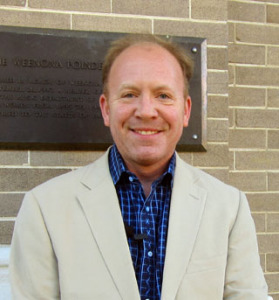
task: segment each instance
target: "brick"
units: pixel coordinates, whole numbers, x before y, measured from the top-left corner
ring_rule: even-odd
[[[264,149],[266,145],[266,131],[264,130],[248,130],[230,129],[229,132],[229,147],[232,148],[262,148]]]
[[[265,214],[263,213],[253,213],[252,216],[255,224],[256,230],[258,233],[261,232],[265,232]]]
[[[237,109],[236,112],[236,125],[239,127],[243,127],[264,128],[278,128],[279,126],[278,110],[274,110],[252,109],[246,110],[244,109]]]
[[[279,272],[278,274],[274,273],[276,274],[265,274],[265,278],[268,286],[269,293],[276,292],[279,290]],[[276,299],[272,294],[273,298],[273,300],[277,300]]]
[[[230,128],[234,127],[235,125],[235,109],[233,108],[229,108],[229,124]]]
[[[201,169],[204,171],[214,177],[222,181],[223,182],[228,183],[229,181],[229,174],[228,169],[220,169],[214,168],[210,169],[206,168],[208,169]]]
[[[214,120],[208,120],[207,123],[207,141],[210,142],[224,142],[228,141],[228,120],[216,120],[212,119]]]
[[[231,85],[235,83],[235,67],[234,65],[230,65],[228,66],[228,70],[229,84]]]
[[[251,211],[256,212],[260,212],[265,211],[270,212],[275,211],[279,211],[279,193],[272,193],[268,192],[270,193],[265,193],[247,194],[247,196],[251,210]]]
[[[270,232],[279,232],[279,213],[270,213],[272,214],[267,214],[267,231]]]
[[[0,5],[16,6],[25,6],[26,2],[26,0],[0,0]]]
[[[193,164],[192,157],[192,153],[186,152],[180,152],[179,154],[180,158],[181,158],[187,163],[191,165]]]
[[[268,107],[278,107],[279,109],[279,89],[268,89],[267,93]]]
[[[82,166],[91,163],[101,156],[104,152],[82,151],[32,151],[30,157],[30,162],[32,166]]]
[[[55,13],[23,11],[24,10],[18,11],[14,10],[8,11],[10,10],[0,10],[0,25],[13,26],[30,27],[62,29],[70,29],[70,15],[64,14]]]
[[[270,65],[274,65],[279,66],[279,47],[268,47],[267,50],[267,64]]]
[[[67,0],[61,1],[51,0],[29,0],[27,5],[31,8],[48,9],[60,10],[73,11],[98,12],[109,12],[111,11],[110,4],[111,0],[93,0],[95,1],[87,0],[76,1],[72,0],[68,1]]]
[[[202,1],[198,0],[191,0],[191,16],[193,19],[214,20],[218,20],[223,21],[227,20],[227,2],[222,0],[206,0]]]
[[[247,107],[248,106],[254,106],[252,107],[259,106],[265,106],[265,93],[266,93],[264,88],[255,88],[235,87],[229,87],[229,105],[232,106],[243,106]]]
[[[279,294],[273,294],[271,293],[268,295],[272,296],[272,299],[275,300],[279,300]]]
[[[273,3],[277,3],[278,5],[278,0],[249,0],[252,1],[265,2]]]
[[[266,177],[265,173],[261,172],[230,172],[229,176],[229,180],[230,184],[236,187],[241,190],[246,191],[244,192],[259,191],[265,191],[266,189]]]
[[[266,268],[268,272],[279,272],[279,253],[267,253],[266,256]]]
[[[228,53],[226,48],[210,48],[210,46],[207,50],[207,68],[210,69],[223,70],[227,70],[228,64]]]
[[[279,24],[279,6],[271,5],[267,5],[267,22],[270,23],[274,23]]]
[[[279,130],[269,130],[268,133],[268,148],[271,149],[279,149]]]
[[[215,94],[227,94],[228,92],[228,72],[224,71],[219,71],[221,72],[208,72],[208,79],[207,77],[208,85],[208,93]]]
[[[116,16],[112,17],[103,16],[87,15],[75,15],[75,13],[72,17],[72,26],[74,30],[97,31],[119,32],[132,33],[152,33],[152,21],[148,19],[144,19],[127,17],[120,17]]]
[[[256,22],[265,22],[265,6],[260,4],[252,3],[254,2],[248,3],[241,2],[235,1],[228,1],[228,19],[231,20],[241,21]]]
[[[231,42],[235,42],[235,24],[229,21],[228,22],[228,41]]]
[[[252,43],[257,44],[265,44],[278,45],[279,43],[279,27],[263,24],[264,25],[244,24],[236,24],[236,40],[240,42]]]
[[[18,212],[21,205],[24,194],[0,194],[0,217],[16,217]]]
[[[259,255],[260,257],[260,263],[263,271],[265,271],[265,254],[261,254]]]
[[[273,67],[250,67],[237,66],[236,69],[236,84],[247,85],[269,86],[278,86],[279,78],[279,68]],[[279,30],[278,33],[279,35]]]
[[[279,191],[279,173],[275,172],[269,172],[268,175],[268,186],[270,191]]]
[[[11,242],[12,235],[14,226],[14,222],[12,221],[0,221],[0,244],[10,244]]]
[[[168,35],[187,36],[203,38],[207,38],[207,45],[222,45],[227,46],[227,36],[228,36],[226,24],[220,23],[214,23],[198,22],[190,21],[172,20],[154,19],[154,33],[157,34]]]
[[[265,47],[263,46],[253,46],[247,45],[233,44],[229,44],[228,51],[229,62],[232,63],[239,63],[250,64],[265,65]]]
[[[117,0],[112,2],[112,12],[115,13],[122,14],[145,15],[172,17],[189,18],[189,0],[173,0],[170,4],[169,0],[165,0],[145,1],[141,0],[135,1]]]
[[[12,169],[0,169],[0,190],[5,192],[6,191],[20,191],[20,192],[29,190],[34,187],[44,182],[49,179],[62,174],[69,170],[63,169],[28,169],[24,168],[20,169]]]
[[[229,150],[229,169],[230,171],[235,170],[235,164],[234,157],[235,153],[233,150],[232,152],[230,148]]]
[[[215,144],[217,145],[208,144],[206,148],[207,152],[199,153],[193,153],[193,164],[194,166],[205,167],[227,167],[228,161],[228,147],[227,145],[219,144],[221,145]]]
[[[279,246],[279,234],[259,234],[258,236],[259,252],[262,253],[274,253],[278,252]]]
[[[227,118],[228,116],[228,98],[225,96],[208,96],[207,115],[207,117],[214,118]]]
[[[14,151],[1,150],[0,153],[0,164],[3,165],[20,165],[28,163],[28,152],[26,151],[18,151],[14,150]]]
[[[279,152],[275,151],[243,151],[241,152],[237,152],[236,155],[236,168],[239,170],[264,170],[268,169],[270,170],[279,169]]]

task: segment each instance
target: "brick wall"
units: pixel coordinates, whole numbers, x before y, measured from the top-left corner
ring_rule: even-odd
[[[244,190],[248,197],[258,233],[259,247],[261,253],[262,265],[265,271],[269,289],[275,300],[279,300],[279,215],[278,211],[279,201],[279,63],[279,0],[267,1],[228,1],[228,17],[229,39],[228,48],[229,70],[229,114],[230,118],[229,141],[230,169],[229,175],[230,183]]]
[[[224,181],[239,187],[247,193],[256,224],[263,267],[272,293],[275,300],[279,300],[279,147],[279,31],[278,18],[279,4],[278,0],[250,0],[243,1],[209,0],[156,0],[152,1],[102,0],[59,0],[0,0],[0,25],[80,30],[165,34],[185,36],[206,37],[208,46],[208,109],[207,113],[208,133],[207,153],[181,153],[182,158],[189,163],[202,169]],[[0,244],[9,244],[15,218],[25,191],[47,179],[93,161],[100,156],[101,152],[85,151],[20,151],[0,150]]]

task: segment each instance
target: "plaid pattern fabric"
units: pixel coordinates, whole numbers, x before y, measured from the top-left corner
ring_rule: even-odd
[[[148,300],[160,300],[167,236],[168,222],[170,202],[173,178],[175,166],[175,155],[172,157],[167,170],[161,177],[152,183],[152,189],[149,196],[146,198],[142,187],[139,181],[135,175],[128,171],[115,145],[110,149],[109,162],[110,172],[117,192],[123,218],[125,224],[132,227],[135,234],[147,234],[148,237],[142,241],[138,241],[133,238],[129,237],[128,242],[138,284],[141,299]]]

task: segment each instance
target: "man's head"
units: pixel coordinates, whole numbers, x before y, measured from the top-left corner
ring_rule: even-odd
[[[162,173],[175,149],[177,143],[182,135],[183,127],[188,126],[191,108],[191,99],[185,91],[185,74],[192,72],[183,69],[176,57],[168,50],[157,43],[147,41],[133,44],[118,53],[109,65],[107,72],[105,92],[100,98],[100,105],[105,125],[110,127],[113,139],[129,170],[137,174],[141,171]]]
[[[188,96],[189,82],[192,76],[193,70],[193,62],[191,58],[180,45],[171,42],[171,38],[169,39],[164,39],[160,37],[154,35],[148,34],[135,34],[133,35],[127,35],[113,42],[106,55],[103,65],[102,73],[103,91],[105,94],[108,92],[107,88],[107,84],[110,71],[112,65],[115,60],[123,51],[131,46],[138,44],[150,43],[158,45],[165,49],[173,55],[176,59],[180,65],[183,72],[185,83],[185,95]]]

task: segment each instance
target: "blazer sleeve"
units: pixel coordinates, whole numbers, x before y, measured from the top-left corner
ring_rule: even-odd
[[[18,300],[30,300],[47,299],[49,300],[60,299],[58,271],[56,258],[54,253],[49,235],[38,203],[32,192],[27,193],[22,204],[19,214],[16,220],[14,232],[12,240],[10,263],[10,277],[13,299]]]
[[[264,277],[259,258],[256,231],[247,200],[244,194],[240,192],[240,196],[238,212],[233,226],[229,236],[228,255],[225,282],[224,299],[234,299],[257,300],[265,300],[268,298],[267,287]]]

